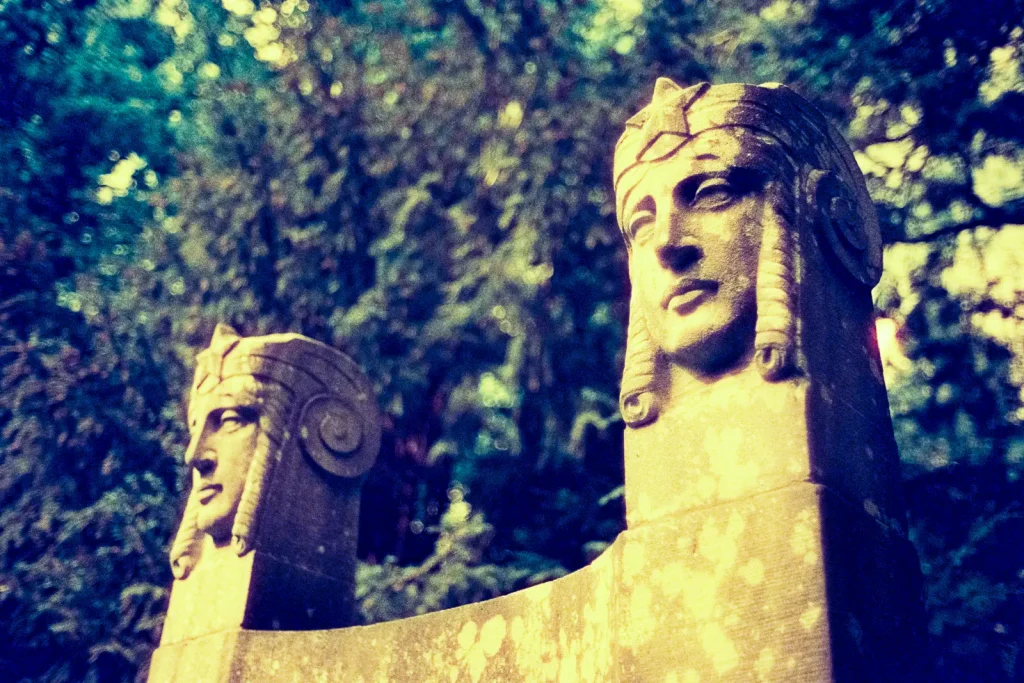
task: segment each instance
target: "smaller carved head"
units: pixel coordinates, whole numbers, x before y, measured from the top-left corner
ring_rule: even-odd
[[[269,440],[272,426],[268,416],[269,406],[280,400],[281,387],[277,391],[249,375],[230,377],[218,382],[209,380],[211,375],[206,376],[211,386],[196,388],[190,408],[191,442],[184,461],[192,472],[193,486],[199,505],[196,521],[198,530],[210,535],[217,544],[230,541],[235,519],[242,497],[249,468],[261,437]]]
[[[248,551],[254,542],[261,503],[270,484],[276,463],[302,452],[327,476],[359,477],[373,464],[379,445],[379,424],[369,382],[348,356],[314,340],[292,334],[245,338],[226,325],[217,325],[210,347],[198,355],[188,412],[190,442],[184,458],[192,473],[192,489],[181,527],[171,551],[172,568],[177,579],[185,578],[198,560],[203,535],[208,535],[216,545],[232,544],[239,555]]]

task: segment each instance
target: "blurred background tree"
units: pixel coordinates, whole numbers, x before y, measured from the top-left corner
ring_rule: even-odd
[[[194,356],[222,320],[249,334],[297,330],[350,352],[374,379],[386,417],[385,446],[363,498],[359,595],[366,621],[396,618],[499,595],[577,569],[602,551],[623,526],[620,420],[616,401],[629,290],[610,188],[611,149],[625,119],[643,104],[659,74],[682,82],[783,81],[810,98],[848,134],[876,199],[887,245],[887,271],[876,292],[881,343],[904,470],[914,540],[921,555],[937,680],[1009,681],[1024,668],[1024,529],[1022,511],[1024,336],[1024,2],[949,0],[603,1],[347,0],[7,0],[0,5],[0,548],[0,679],[126,681],[144,675],[170,584],[164,550],[175,527],[185,481],[183,406]]]

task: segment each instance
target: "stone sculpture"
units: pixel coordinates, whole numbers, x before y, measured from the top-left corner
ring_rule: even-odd
[[[876,215],[861,174],[842,136],[815,108],[783,85],[696,85],[685,89],[665,78],[658,80],[651,103],[628,121],[614,153],[616,215],[628,249],[633,292],[620,405],[626,424],[626,471],[628,515],[633,522],[782,485],[796,474],[832,486],[848,497],[865,501],[888,523],[903,528],[896,478],[897,459],[873,331],[870,289],[881,274],[881,242]],[[723,438],[748,451],[739,461],[715,452]],[[867,449],[855,454],[844,447],[859,442]],[[781,447],[770,453],[758,453],[765,442]],[[835,409],[841,404],[850,406],[849,415]]]
[[[370,382],[347,356],[323,344],[294,334],[244,338],[228,326],[218,325],[209,348],[198,355],[188,412],[191,439],[185,458],[194,479],[181,526],[171,549],[171,563],[177,586],[191,585],[191,574],[209,561],[215,573],[234,565],[223,557],[227,552],[239,559],[255,551],[294,579],[295,572],[331,578],[342,602],[326,610],[327,602],[319,602],[307,619],[289,606],[290,617],[282,619],[282,607],[266,604],[264,626],[342,625],[350,621],[350,609],[358,516],[358,484],[376,458],[381,434]],[[259,596],[251,595],[247,609],[250,616]],[[186,630],[197,627],[195,614]],[[240,625],[261,628],[251,620]]]
[[[700,85],[684,88],[660,78],[651,103],[627,122],[613,159],[617,217],[628,249],[632,297],[620,409],[625,419],[625,498],[628,529],[592,564],[563,578],[487,602],[372,626],[310,633],[234,630],[160,648],[154,657],[152,681],[297,680],[489,681],[925,681],[918,654],[921,624],[916,559],[905,535],[896,450],[873,326],[870,289],[881,273],[881,242],[875,212],[848,146],[813,106],[782,85]],[[197,515],[197,524],[226,539],[225,525]],[[246,526],[236,519],[231,533],[246,543]]]

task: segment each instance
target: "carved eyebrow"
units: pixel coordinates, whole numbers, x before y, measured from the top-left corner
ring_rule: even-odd
[[[720,157],[710,152],[706,152],[695,156],[694,159],[702,161],[709,160],[719,160]]]
[[[656,206],[654,199],[651,195],[646,195],[633,207],[631,214],[641,211],[655,212]]]
[[[716,178],[724,179],[736,194],[745,195],[753,191],[764,183],[764,176],[758,170],[743,166],[735,166],[727,168],[693,173],[684,178],[675,187],[675,197],[685,205],[689,205],[694,201],[697,190],[705,181]]]
[[[256,409],[259,403],[259,394],[255,391],[247,388],[221,393],[212,404],[214,410],[236,409]]]

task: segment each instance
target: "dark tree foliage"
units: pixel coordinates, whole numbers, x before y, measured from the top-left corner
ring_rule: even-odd
[[[194,356],[222,320],[249,334],[297,330],[350,352],[375,381],[386,420],[382,458],[364,491],[358,592],[366,621],[396,618],[494,596],[577,569],[598,554],[622,527],[621,423],[616,400],[629,290],[610,188],[611,149],[624,121],[646,100],[659,74],[681,81],[783,81],[805,94],[848,132],[879,209],[887,248],[887,272],[876,293],[893,413],[903,457],[913,538],[921,555],[937,680],[1007,681],[1024,668],[1024,563],[1020,473],[1024,455],[1020,386],[1024,380],[1024,140],[1024,2],[911,0],[515,1],[439,0],[348,2],[222,0],[9,0],[0,3],[0,425],[0,680],[130,680],[144,675],[166,602],[166,548],[182,502],[183,405]]]
[[[146,213],[126,204],[118,209],[94,201],[97,179],[120,151],[144,143],[152,168],[167,164],[162,121],[166,95],[149,73],[171,46],[164,32],[144,18],[113,18],[81,3],[13,2],[0,5],[0,202],[0,594],[0,678],[64,681],[130,680],[147,662],[149,648],[160,627],[169,573],[161,556],[175,516],[177,471],[168,456],[168,386],[147,338],[90,290],[116,291],[113,267],[131,251]],[[90,282],[79,293],[76,279],[85,276]]]

